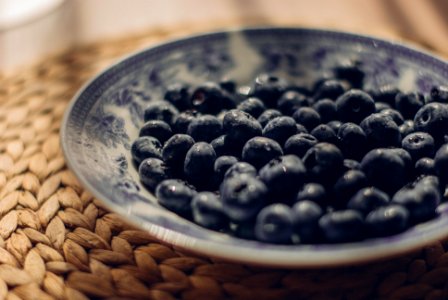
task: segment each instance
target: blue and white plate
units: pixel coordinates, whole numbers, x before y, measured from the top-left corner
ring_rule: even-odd
[[[255,28],[232,31],[212,33],[168,42],[142,51],[127,57],[95,77],[77,93],[66,112],[61,131],[62,146],[68,165],[87,189],[125,219],[145,230],[162,241],[209,256],[249,263],[281,267],[320,267],[364,262],[400,254],[448,235],[448,213],[396,236],[347,244],[327,245],[274,245],[240,239],[202,228],[180,217],[158,205],[156,199],[140,184],[136,170],[132,165],[129,148],[143,122],[143,112],[149,101],[161,99],[167,85],[176,82],[183,82],[192,84],[229,77],[247,85],[260,71],[274,73],[303,84],[309,83],[335,66],[349,60],[360,60],[366,72],[366,88],[374,88],[386,83],[396,85],[404,91],[416,90],[427,94],[433,85],[446,82],[448,75],[448,63],[431,55],[399,44],[369,37],[333,31],[292,28]]]

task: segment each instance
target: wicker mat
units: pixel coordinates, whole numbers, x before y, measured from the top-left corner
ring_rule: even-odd
[[[159,243],[145,233],[129,226],[117,215],[108,211],[81,186],[65,164],[59,144],[59,127],[66,105],[80,85],[119,56],[141,47],[173,36],[173,32],[153,31],[149,34],[85,47],[51,58],[11,76],[0,79],[0,267],[0,299],[87,299],[92,298],[125,299],[366,299],[448,299],[448,244],[439,242],[403,257],[370,265],[323,270],[277,270],[226,263],[185,253]]]

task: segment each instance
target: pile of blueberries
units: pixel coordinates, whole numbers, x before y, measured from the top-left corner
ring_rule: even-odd
[[[250,89],[239,87],[231,80],[208,82],[195,86],[178,83],[168,86],[163,100],[152,101],[144,112],[144,124],[138,137],[132,145],[131,152],[142,183],[155,194],[160,205],[202,226],[243,238],[281,244],[338,243],[357,241],[368,238],[394,235],[437,216],[444,207],[444,193],[448,178],[448,87],[435,85],[427,96],[416,92],[403,92],[392,86],[386,85],[374,90],[363,90],[365,73],[358,62],[335,67],[330,74],[319,79],[310,87],[294,85],[277,76],[262,74],[256,77]]]

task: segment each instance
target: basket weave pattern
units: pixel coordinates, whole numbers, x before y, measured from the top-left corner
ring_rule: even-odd
[[[82,187],[66,166],[59,144],[59,130],[61,119],[67,104],[78,88],[90,77],[121,55],[172,36],[171,32],[153,31],[146,35],[84,47],[46,60],[35,66],[0,80],[0,299],[87,299],[92,298],[125,299],[375,299],[448,299],[448,244],[438,242],[406,256],[365,266],[323,270],[279,270],[245,266],[210,259],[183,252],[158,242],[146,233],[128,225],[117,215],[108,211]]]

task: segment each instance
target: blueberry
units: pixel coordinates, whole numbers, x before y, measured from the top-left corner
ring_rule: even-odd
[[[402,141],[402,148],[408,151],[414,161],[416,161],[423,157],[433,157],[435,148],[434,140],[430,134],[423,132],[415,132],[406,136]]]
[[[223,181],[220,188],[221,199],[223,204],[223,208],[226,215],[233,221],[239,223],[250,220],[256,216],[258,212],[262,209],[265,203],[268,190],[264,183],[253,176],[246,174],[239,174]]]
[[[390,108],[385,108],[387,109],[384,109],[379,113],[390,116],[393,120],[398,126],[402,125],[404,123],[404,119],[400,112],[394,109]]]
[[[343,163],[345,172],[346,171],[353,170],[360,170],[361,168],[360,162],[356,160],[350,159],[344,159]]]
[[[331,72],[322,72],[317,79],[313,82],[311,90],[314,92],[316,92],[320,85],[324,83],[326,81],[335,79],[334,76],[335,75]]]
[[[376,209],[367,215],[366,220],[366,225],[367,229],[371,235],[376,236],[388,236],[402,232],[407,228],[409,221],[409,211],[405,207],[398,205],[390,205],[388,206],[380,207]]]
[[[342,122],[337,120],[334,120],[327,123],[327,124],[331,129],[332,127],[333,131],[337,133],[338,132],[340,127],[341,127],[343,123]]]
[[[421,131],[429,133],[434,139],[437,145],[441,145],[444,141],[444,137],[448,132],[448,105],[435,102],[424,105],[416,114],[414,119],[414,123],[416,131]]]
[[[367,186],[367,180],[366,176],[362,171],[358,170],[351,170],[344,173],[336,182],[333,188],[333,197],[334,197],[332,205],[339,208],[344,208],[353,195],[355,195],[358,191]]]
[[[284,150],[286,155],[287,154],[293,154],[301,158],[303,157],[308,150],[309,149],[318,143],[318,141],[313,135],[305,133],[300,133],[290,137],[285,143]]]
[[[140,164],[144,159],[149,158],[162,158],[161,149],[162,151],[162,146],[158,139],[152,137],[146,136],[144,137],[140,137],[136,139],[133,143],[131,147],[131,153],[132,157],[137,164]]]
[[[371,92],[371,94],[375,101],[375,103],[386,103],[390,106],[388,107],[395,106],[395,99],[397,94],[401,91],[396,87],[389,84],[387,84],[382,86],[378,89]]]
[[[225,114],[229,111],[227,110],[223,110],[219,112],[216,116],[217,119],[222,123],[224,119]]]
[[[297,196],[296,201],[298,202],[306,200],[312,201],[318,204],[323,206],[327,204],[327,194],[325,188],[325,187],[320,184],[316,183],[306,183],[298,193]]]
[[[314,104],[313,107],[319,114],[321,118],[321,121],[325,123],[335,120],[337,117],[336,104],[333,100],[327,99],[321,99]]]
[[[374,187],[368,187],[359,190],[349,201],[346,208],[355,210],[365,215],[369,214],[373,210],[381,206],[385,206],[389,203],[390,199],[388,195],[382,191]]]
[[[157,186],[156,191],[156,196],[159,204],[167,208],[172,211],[182,215],[190,215],[190,204],[193,197],[197,194],[194,188],[182,181],[177,179],[169,179],[163,181]]]
[[[439,177],[441,181],[442,182],[446,184],[447,182],[448,184],[448,144],[443,144],[436,153],[435,157],[434,158],[434,162],[436,173]]]
[[[448,86],[444,85],[438,85],[440,86],[435,86],[431,88],[430,94],[427,100],[428,104],[430,102],[437,102],[441,103],[448,104]]]
[[[273,75],[265,74],[260,74],[255,80],[253,88],[253,96],[254,96],[262,100],[268,108],[273,108],[277,106],[277,102],[280,97],[285,91],[287,86],[287,82],[280,78]]]
[[[202,188],[206,188],[213,176],[214,168],[214,163],[216,159],[216,154],[212,146],[204,142],[198,142],[193,145],[189,150],[186,155],[184,166],[184,172],[189,182],[198,187]]]
[[[282,114],[280,111],[273,109],[267,109],[258,117],[258,121],[262,127],[263,129],[272,119],[282,116]]]
[[[230,222],[229,226],[230,232],[233,235],[240,238],[250,240],[256,240],[255,231],[255,225],[253,220],[249,220],[249,221],[234,223]]]
[[[190,104],[189,99],[190,96],[189,91],[189,86],[185,84],[181,83],[175,83],[168,86],[164,96],[164,99],[174,105],[177,109],[181,110],[185,110],[190,108]]]
[[[361,161],[361,168],[366,175],[370,183],[376,187],[388,193],[393,193],[395,192],[404,185],[406,176],[406,165],[402,158],[395,152],[388,149],[374,149],[367,153]]]
[[[229,142],[226,138],[226,135],[222,135],[216,138],[210,143],[215,151],[217,157],[225,155],[230,155],[240,157],[241,155],[241,149],[236,147]]]
[[[414,126],[414,122],[411,120],[405,120],[404,123],[399,126],[399,130],[402,137],[404,137],[414,132],[415,130]]]
[[[436,211],[437,215],[447,215],[448,213],[448,202],[443,202],[445,203],[441,203],[437,208]]]
[[[172,129],[174,133],[179,133],[186,134],[189,125],[196,117],[200,115],[199,111],[193,110],[185,110],[187,111],[180,112],[176,117],[172,126]]]
[[[310,107],[302,107],[295,111],[293,115],[294,120],[298,123],[302,125],[309,131],[310,131],[321,123],[321,119],[319,113],[314,109]]]
[[[227,218],[224,213],[222,203],[216,194],[209,192],[200,192],[193,197],[191,201],[191,206],[192,214],[194,222],[204,227],[217,230],[222,229],[227,223]]]
[[[412,182],[405,186],[411,188],[415,188],[428,187],[432,188],[436,190],[440,196],[440,201],[446,200],[444,198],[444,193],[445,195],[446,188],[445,184],[441,181],[439,177],[434,175],[422,175],[418,177]]]
[[[339,176],[342,171],[343,167],[343,156],[339,149],[332,144],[326,143],[318,143],[307,151],[303,159],[306,168],[311,178],[310,179],[318,182],[323,184],[324,186],[333,184]]]
[[[384,110],[393,108],[387,103],[383,102],[375,102],[375,112],[377,112],[378,113],[383,111]]]
[[[290,116],[298,109],[302,107],[306,107],[310,105],[309,98],[305,95],[296,91],[287,91],[282,95],[278,101],[278,105],[277,106],[280,111],[285,115]]]
[[[258,118],[266,109],[263,103],[260,99],[253,97],[252,97],[245,100],[237,105],[237,109],[245,112],[249,114],[255,118]]]
[[[270,193],[277,198],[287,198],[295,195],[306,179],[306,170],[301,159],[294,155],[285,155],[272,160],[262,168],[259,173],[260,178],[266,185],[270,189]]]
[[[325,142],[329,143],[334,144],[338,143],[338,139],[336,134],[333,129],[329,126],[324,124],[321,124],[317,126],[311,131],[311,135],[312,135],[320,142]]]
[[[221,156],[216,159],[216,160],[214,164],[214,172],[220,182],[223,180],[224,176],[230,167],[231,167],[235,164],[238,163],[238,159],[236,157],[232,156]],[[257,171],[254,168],[255,172]]]
[[[283,204],[272,204],[262,209],[257,216],[255,227],[255,234],[257,239],[264,242],[275,243],[290,243],[293,230],[293,214],[290,208]]]
[[[326,80],[317,86],[316,90],[315,90],[313,98],[317,100],[328,98],[334,100],[347,91],[347,87],[345,83],[339,80],[333,79],[329,79],[331,80]]]
[[[176,168],[183,167],[184,161],[188,150],[192,147],[195,142],[191,136],[184,134],[175,134],[166,142],[163,148],[162,152],[162,156],[165,163],[172,167]]]
[[[223,129],[226,134],[226,139],[229,143],[235,147],[241,147],[250,139],[256,136],[260,136],[262,134],[262,130],[261,126],[257,120],[247,113],[241,111],[235,110],[230,110],[224,115],[223,124]]]
[[[190,99],[190,103],[191,107],[202,113],[207,114],[218,114],[221,110],[227,106],[234,106],[227,103],[232,103],[232,100],[230,94],[219,86],[219,85],[213,82],[206,82],[196,87],[192,93]]]
[[[167,140],[173,135],[171,128],[166,122],[159,120],[151,120],[146,122],[140,130],[139,135],[140,137],[145,136],[151,136],[157,139],[163,144]]]
[[[439,177],[432,175],[425,175],[416,179],[416,180],[410,185],[414,187],[419,186],[431,186],[435,188],[438,188],[440,193],[444,194],[444,187],[441,183],[439,179]]]
[[[320,240],[321,234],[318,223],[323,214],[322,208],[316,203],[312,201],[307,200],[303,200],[298,202],[292,207],[293,227],[294,232],[298,235],[301,243],[310,243],[315,242]]]
[[[214,139],[218,137],[222,134],[222,123],[218,119],[218,118],[212,115],[202,115],[192,120],[188,127],[187,132],[195,141],[199,141],[210,142]]]
[[[312,95],[312,93],[310,89],[307,86],[303,85],[291,84],[287,86],[286,91],[285,93],[291,91],[298,92],[298,93],[308,97]],[[312,99],[308,99],[309,101]]]
[[[385,151],[389,151],[397,155],[401,158],[404,163],[405,167],[405,179],[406,181],[410,180],[413,175],[414,171],[414,163],[411,156],[408,151],[402,148],[389,148]]]
[[[371,148],[394,147],[400,145],[401,139],[401,135],[397,125],[390,116],[380,113],[376,113],[367,117],[362,121],[360,125],[366,135],[368,144]]]
[[[422,94],[416,92],[406,93],[401,93],[401,92],[396,95],[395,102],[395,108],[401,112],[402,116],[406,119],[412,119],[416,113],[424,104],[424,98]]]
[[[365,118],[374,113],[375,109],[374,102],[370,95],[365,92],[360,90],[352,89],[338,97],[336,101],[336,107],[339,118],[342,122],[348,122],[359,123]]]
[[[254,177],[257,175],[257,171],[254,166],[251,165],[245,162],[238,162],[229,167],[229,169],[225,172],[224,177],[224,179],[228,179],[237,175],[244,174],[246,174]]]
[[[297,133],[309,133],[307,129],[302,125],[300,124],[296,124]]]
[[[170,102],[166,101],[151,101],[147,107],[144,112],[144,121],[146,122],[152,120],[160,120],[165,122],[171,126],[174,122],[175,119],[179,112],[176,107],[173,106]]]
[[[226,143],[225,142],[225,135],[221,135],[209,143],[212,145],[212,146],[217,156],[217,157],[225,155],[229,155]]]
[[[324,236],[328,242],[336,243],[349,242],[358,240],[363,237],[364,231],[364,223],[362,215],[358,212],[354,210],[342,210],[340,211],[328,212],[319,219],[319,226]]]
[[[255,168],[259,169],[271,160],[284,154],[283,153],[281,146],[275,141],[271,139],[263,137],[255,137],[246,142],[243,148],[242,153],[242,159],[247,162],[254,166]]]
[[[297,129],[295,120],[293,118],[285,116],[281,116],[271,120],[264,128],[262,132],[263,136],[271,139],[277,141],[282,146],[288,138],[297,133]]]
[[[338,79],[340,79],[348,81],[352,87],[353,88],[362,88],[364,80],[365,74],[361,67],[361,62],[357,61],[348,61],[350,62],[345,62],[335,67],[334,70],[335,74]]]
[[[401,189],[394,195],[392,199],[392,203],[404,206],[409,212],[411,223],[417,223],[422,222],[430,219],[435,216],[436,208],[440,204],[441,196],[438,188],[433,185],[429,184],[419,184],[412,188],[406,187]]]
[[[423,157],[416,161],[415,166],[415,173],[418,175],[434,175],[436,174],[435,167],[435,161],[432,159],[427,157]]]
[[[363,129],[359,126],[357,124],[348,122],[343,124],[339,129],[337,137],[338,137],[339,141],[340,148],[346,158],[361,159],[364,155],[367,148],[366,142],[367,138],[365,133]]]
[[[219,85],[221,88],[232,94],[236,92],[237,85],[235,81],[229,78],[222,78],[224,79],[220,80]]]
[[[168,178],[167,172],[167,168],[165,164],[162,160],[155,158],[148,158],[143,160],[140,165],[138,169],[140,180],[149,190],[153,191],[159,183]]]

